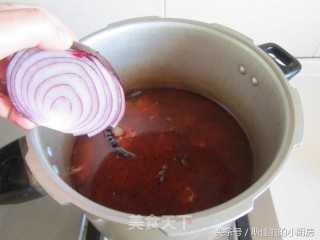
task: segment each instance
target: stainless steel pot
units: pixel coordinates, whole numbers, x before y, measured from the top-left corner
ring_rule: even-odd
[[[168,87],[186,89],[206,96],[216,101],[232,113],[246,131],[254,154],[254,177],[252,185],[238,196],[218,206],[186,216],[163,216],[158,220],[159,228],[139,230],[141,224],[148,225],[146,217],[140,217],[139,227],[130,226],[132,215],[107,208],[95,203],[76,192],[71,186],[70,173],[70,158],[75,137],[43,128],[37,128],[29,132],[26,138],[27,148],[26,160],[33,175],[47,193],[61,204],[74,204],[83,210],[98,229],[112,239],[130,240],[151,239],[214,239],[215,233],[221,226],[226,226],[234,220],[247,213],[252,209],[254,200],[266,189],[281,171],[292,149],[302,141],[302,111],[297,91],[288,84],[288,80],[300,70],[300,64],[281,48],[273,44],[257,46],[246,36],[222,26],[186,20],[153,18],[127,21],[111,25],[81,40],[85,43],[95,49],[108,59],[120,77],[123,86],[126,92],[137,89],[156,87]],[[170,220],[171,227],[160,226]]]

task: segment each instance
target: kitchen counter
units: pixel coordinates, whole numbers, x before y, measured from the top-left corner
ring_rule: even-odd
[[[320,58],[309,59],[300,59],[302,66],[302,71],[290,81],[290,84],[298,90],[302,103],[304,115],[304,139],[302,145],[294,149],[290,158],[282,172],[270,188],[280,228],[284,228],[292,232],[287,236],[283,236],[283,239],[320,239],[320,210],[319,206],[320,200]],[[310,236],[300,236],[298,234],[309,231]]]

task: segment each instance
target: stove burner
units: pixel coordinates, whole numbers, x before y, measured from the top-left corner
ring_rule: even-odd
[[[218,238],[217,240],[252,240],[249,222],[247,214],[234,222],[233,226],[233,231],[231,231],[238,234],[233,234],[231,235]],[[87,216],[83,215],[81,228],[78,240],[108,240],[108,238],[102,235],[93,225],[86,217]]]

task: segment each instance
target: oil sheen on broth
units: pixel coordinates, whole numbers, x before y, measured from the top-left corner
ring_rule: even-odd
[[[125,115],[115,130],[115,136],[120,146],[136,155],[129,159],[115,153],[102,133],[91,138],[83,136],[77,138],[74,148],[71,166],[71,174],[74,186],[77,191],[88,198],[100,204],[113,209],[134,214],[148,215],[153,214],[157,216],[164,215],[187,214],[207,209],[222,203],[236,196],[250,186],[252,177],[253,160],[248,140],[243,130],[235,119],[219,105],[211,100],[196,94],[182,90],[161,88],[142,91],[127,98]]]

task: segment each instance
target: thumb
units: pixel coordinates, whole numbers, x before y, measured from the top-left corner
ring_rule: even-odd
[[[0,46],[4,46],[6,47],[1,49],[0,58],[1,59],[13,53],[26,48],[36,47],[37,46],[44,49],[57,50],[61,50],[71,47],[74,37],[74,36],[66,26],[60,22],[53,20],[54,16],[46,12],[44,9],[36,8],[31,8],[11,9],[0,12]]]

